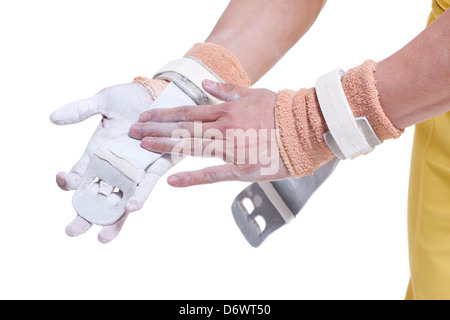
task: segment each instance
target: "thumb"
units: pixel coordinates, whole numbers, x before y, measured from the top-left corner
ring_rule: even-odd
[[[204,80],[202,84],[205,90],[210,94],[219,99],[223,101],[233,101],[238,99],[244,95],[248,89],[243,87],[240,87],[231,83],[221,83],[208,80]]]
[[[76,101],[68,104],[60,108],[53,112],[50,116],[50,121],[55,124],[60,125],[72,124],[81,122],[92,116],[100,113],[100,97],[97,95],[90,98],[85,99]]]

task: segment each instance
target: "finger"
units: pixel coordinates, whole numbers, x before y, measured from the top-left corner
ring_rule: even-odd
[[[74,166],[69,173],[59,172],[56,177],[56,181],[59,187],[65,191],[69,191],[77,189],[81,182],[83,176],[87,169],[90,159],[89,153],[85,152],[81,158]]]
[[[157,182],[161,177],[164,174],[174,165],[170,159],[170,155],[165,155],[153,163],[150,167],[143,181],[137,186],[135,191],[132,197],[127,202],[125,208],[125,212],[129,213],[137,211],[141,209]]]
[[[125,213],[117,222],[111,225],[105,226],[103,227],[98,235],[98,238],[99,242],[104,243],[108,243],[115,239],[120,232],[128,216],[128,213]]]
[[[58,109],[51,114],[50,119],[52,123],[59,125],[64,125],[78,123],[87,119],[92,116],[100,113],[101,98],[97,95],[90,98],[85,99],[76,101],[66,105]]]
[[[218,99],[225,101],[233,101],[237,100],[243,96],[247,93],[249,89],[242,87],[240,87],[230,83],[223,83],[215,82],[208,80],[204,80],[202,84],[205,90],[212,95]]]
[[[170,138],[144,138],[141,145],[145,149],[155,152],[173,154],[179,156],[191,156],[211,158],[212,157],[219,158],[224,160],[231,161],[234,159],[234,148],[226,148],[226,141],[218,139],[212,140],[197,138],[171,139]]]
[[[167,181],[171,186],[178,187],[187,187],[197,185],[208,184],[215,183],[223,181],[233,181],[240,180],[237,173],[237,169],[236,165],[232,164],[226,164],[224,165],[209,167],[201,170],[195,171],[178,173],[169,177]]]
[[[73,221],[67,225],[66,229],[65,230],[66,234],[71,237],[75,237],[85,233],[88,229],[89,230],[92,225],[91,223],[81,217],[81,216],[77,215]]]
[[[213,130],[217,130],[221,132],[224,130],[220,123],[214,122],[171,122],[165,123],[147,122],[145,123],[138,123],[133,125],[130,129],[130,136],[136,139],[142,139],[146,137],[195,137],[200,138],[208,131]]]
[[[214,121],[218,119],[222,113],[220,106],[211,106],[207,105],[205,106],[183,106],[174,108],[160,109],[154,109],[146,111],[140,115],[139,120],[142,122],[168,122],[191,121],[200,121],[209,122]]]

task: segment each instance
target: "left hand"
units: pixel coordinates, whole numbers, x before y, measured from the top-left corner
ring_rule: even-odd
[[[101,115],[102,119],[97,129],[93,135],[81,159],[75,164],[70,172],[61,172],[57,174],[56,179],[58,186],[62,189],[68,191],[76,190],[80,185],[93,155],[97,148],[107,141],[112,140],[127,134],[130,127],[136,120],[141,113],[152,105],[153,99],[148,92],[140,83],[129,83],[106,88],[92,97],[74,102],[64,106],[52,113],[51,120],[54,124],[63,125],[78,123],[96,115]],[[159,159],[147,170],[145,178],[137,187],[132,197],[127,201],[124,214],[117,222],[111,225],[103,226],[98,236],[99,241],[105,243],[112,241],[119,233],[129,214],[141,209],[160,176],[173,166],[170,157],[164,156]],[[86,232],[93,225],[77,214],[75,218],[66,228],[66,233],[70,236],[77,236]]]
[[[225,103],[215,106],[186,106],[169,109],[153,109],[140,114],[140,122],[131,127],[130,134],[133,138],[142,139],[142,147],[153,152],[172,153],[173,156],[184,155],[207,157],[213,156],[221,158],[229,163],[223,165],[205,168],[201,170],[179,173],[172,175],[168,178],[168,184],[177,187],[184,187],[230,180],[254,182],[261,181],[272,181],[286,178],[290,175],[281,158],[278,147],[275,127],[274,110],[276,103],[277,93],[264,89],[249,89],[226,83],[222,84],[205,80],[202,85],[206,91]]]

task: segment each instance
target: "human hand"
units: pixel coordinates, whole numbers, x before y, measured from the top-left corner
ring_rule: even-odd
[[[102,119],[97,129],[93,135],[82,157],[68,173],[62,172],[57,174],[56,179],[58,186],[65,191],[75,190],[79,187],[94,152],[105,142],[127,135],[130,127],[142,112],[148,109],[154,102],[148,91],[140,84],[134,83],[112,86],[102,90],[93,97],[71,103],[53,112],[50,118],[53,123],[59,125],[64,125],[77,123],[97,114],[101,115]],[[169,157],[162,157],[152,164],[141,183],[137,186],[132,197],[126,202],[124,215],[116,222],[103,227],[98,236],[99,241],[106,243],[114,239],[120,231],[129,213],[140,210],[160,176],[170,168],[173,164]],[[66,233],[70,236],[77,236],[87,231],[93,225],[78,214],[75,219],[67,226]]]
[[[270,181],[288,178],[290,174],[282,160],[278,149],[275,125],[274,112],[277,96],[275,92],[263,89],[248,89],[227,83],[223,84],[204,80],[203,87],[207,92],[225,102],[216,106],[186,106],[169,109],[154,109],[143,112],[140,116],[140,122],[132,126],[130,130],[130,136],[137,139],[142,139],[142,147],[155,152],[170,153],[174,156],[180,155],[185,156],[217,157],[226,160],[227,164],[207,168],[197,171],[193,171],[174,174],[168,178],[169,184],[176,187],[184,187],[230,180],[255,182],[260,181]]]

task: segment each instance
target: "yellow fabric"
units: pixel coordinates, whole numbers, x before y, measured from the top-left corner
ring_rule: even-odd
[[[438,17],[450,7],[450,1],[448,0],[433,0],[432,5],[432,11],[429,17],[428,24],[428,25],[435,21]]]
[[[411,276],[405,299],[426,300],[450,299],[450,112],[427,121],[416,126],[412,155],[408,207],[408,227]],[[428,23],[429,25],[440,16],[444,11],[450,7],[450,0],[433,0],[432,11]]]

